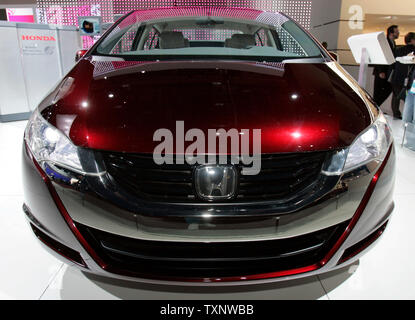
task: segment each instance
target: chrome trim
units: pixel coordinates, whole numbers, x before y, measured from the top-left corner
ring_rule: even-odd
[[[196,190],[197,196],[205,200],[215,201],[216,200],[225,200],[233,198],[235,196],[238,177],[238,173],[234,165],[224,165],[218,164],[220,165],[204,165],[198,166],[194,169],[193,176],[194,185]],[[219,191],[221,195],[214,195],[214,191]]]
[[[37,160],[40,166],[43,168],[41,164],[45,162],[49,164],[57,165],[63,168],[85,176],[99,177],[104,175],[108,172],[107,171],[103,171],[94,173],[87,172],[71,167],[65,164],[60,162],[42,159],[38,159],[40,160]]]

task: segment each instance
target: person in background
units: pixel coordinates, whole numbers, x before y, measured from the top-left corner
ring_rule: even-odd
[[[375,78],[374,83],[374,95],[373,97],[376,103],[380,106],[384,103],[392,91],[391,84],[387,81],[393,69],[393,66],[381,65],[376,65],[374,69],[374,74]],[[395,40],[399,38],[400,33],[398,25],[391,25],[387,30],[387,40],[395,56],[396,44]],[[393,114],[395,118],[401,118],[400,110],[393,110]]]
[[[85,20],[82,25],[82,30],[86,33],[93,33],[94,31],[94,24],[92,22]]]
[[[326,42],[322,42],[322,46],[327,50],[328,50],[328,43]]]
[[[415,123],[415,80],[414,82],[415,74],[415,68],[412,68],[409,76],[409,80],[407,86],[408,92],[406,97],[404,110],[403,115],[403,122],[406,123]]]
[[[407,79],[409,71],[409,65],[404,64],[397,62],[392,73],[391,82],[393,94],[392,99],[392,108],[394,115],[399,115],[400,99],[405,100],[406,94],[406,85],[405,80]],[[400,48],[396,49],[396,57],[401,57],[406,56],[415,51],[415,32],[409,32],[405,37],[405,41],[406,45]]]

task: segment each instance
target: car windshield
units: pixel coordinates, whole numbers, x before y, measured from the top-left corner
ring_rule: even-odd
[[[200,59],[229,59],[263,61],[281,61],[289,59],[323,58],[322,52],[316,43],[298,26],[292,21],[281,14],[258,11],[239,10],[244,14],[242,18],[237,14],[224,14],[220,12],[202,12],[209,14],[201,15],[175,15],[176,10],[160,10],[159,12],[151,11],[152,15],[145,11],[137,11],[132,13],[118,23],[111,32],[102,38],[92,54],[101,55],[118,56],[129,60],[134,59],[152,60],[187,59],[195,60]]]

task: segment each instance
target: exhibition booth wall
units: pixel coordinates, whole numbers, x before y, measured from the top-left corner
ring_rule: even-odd
[[[58,26],[28,23],[0,22],[0,67],[1,71],[0,76],[0,122],[26,119],[32,110],[38,105],[41,100],[74,65],[74,57],[76,50],[80,48],[80,43],[77,28],[73,26]]]

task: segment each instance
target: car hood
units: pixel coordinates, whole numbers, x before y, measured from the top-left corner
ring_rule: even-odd
[[[48,121],[67,135],[76,146],[104,150],[140,153],[152,153],[158,142],[153,141],[154,131],[163,128],[176,132],[176,121],[183,121],[185,130],[197,128],[207,133],[208,129],[261,129],[261,153],[270,153],[312,151],[338,149],[348,146],[372,121],[371,113],[358,90],[347,75],[334,63],[270,63],[211,61],[178,61],[152,62],[116,61],[104,58],[99,60],[91,58],[81,60],[60,84],[40,106],[41,113]]]

